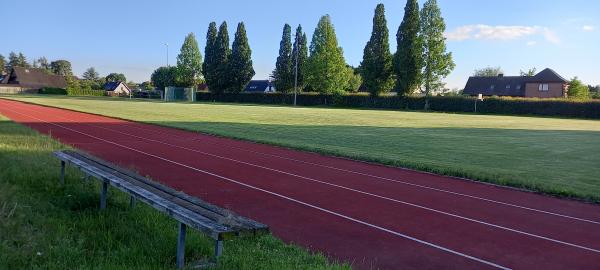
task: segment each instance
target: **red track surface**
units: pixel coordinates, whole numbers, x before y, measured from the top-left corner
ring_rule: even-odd
[[[600,269],[600,206],[564,200],[458,179],[401,169],[387,167],[195,133],[54,108],[45,107],[0,99],[0,113],[16,121],[104,159],[138,171],[170,186],[269,225],[275,235],[288,242],[293,242],[337,259],[350,262],[357,268],[404,269],[470,269],[503,268],[528,269]]]

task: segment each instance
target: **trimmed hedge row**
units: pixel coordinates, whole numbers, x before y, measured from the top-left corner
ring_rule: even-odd
[[[477,103],[477,112],[487,114],[532,115],[569,117],[580,118],[600,119],[600,101],[581,101],[561,99],[537,99],[515,98],[501,98],[491,97]],[[297,104],[301,106],[330,106],[354,108],[371,108],[413,110],[423,110],[425,103],[425,97],[408,97],[384,96],[372,98],[363,94],[337,95],[303,94],[297,96]],[[293,104],[294,94],[272,93],[242,93],[238,94],[226,93],[218,95],[207,92],[197,92],[197,101],[227,102],[288,105]],[[431,111],[448,112],[475,112],[475,97],[453,96],[451,97],[430,97],[429,103]]]
[[[97,90],[83,89],[69,90],[69,89],[66,91],[68,96],[103,96],[105,95],[105,91],[101,90]]]
[[[39,94],[46,94],[63,95],[67,95],[67,94],[66,90],[62,88],[44,87],[39,90]]]

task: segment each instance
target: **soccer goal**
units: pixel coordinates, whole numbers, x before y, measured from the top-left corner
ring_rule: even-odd
[[[165,87],[164,95],[163,97],[165,102],[182,101],[188,101],[192,102],[196,101],[196,89],[194,88],[172,87]]]

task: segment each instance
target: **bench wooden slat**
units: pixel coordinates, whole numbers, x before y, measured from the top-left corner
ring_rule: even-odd
[[[246,218],[237,215],[231,211],[223,209],[186,194],[165,186],[141,176],[136,173],[119,167],[97,158],[82,153],[71,151],[65,151],[67,155],[73,156],[79,159],[86,160],[86,162],[94,162],[100,169],[116,175],[121,178],[124,178],[156,193],[160,193],[163,197],[167,198],[175,203],[215,220],[220,223],[228,226],[241,235],[258,235],[265,234],[269,232],[268,226]]]
[[[206,217],[177,205],[145,189],[136,186],[125,181],[120,181],[116,176],[89,165],[78,159],[65,154],[61,155],[57,155],[60,159],[78,167],[86,173],[104,181],[109,181],[114,186],[123,191],[133,195],[152,206],[156,209],[173,217],[179,221],[199,230],[213,238],[221,240],[226,239],[230,239],[236,236],[236,232],[232,228],[218,223]]]

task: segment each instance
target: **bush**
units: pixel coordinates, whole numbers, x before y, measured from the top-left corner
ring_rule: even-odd
[[[66,89],[60,88],[46,87],[39,89],[39,94],[46,94],[63,95],[67,95],[67,93]]]
[[[67,89],[67,95],[72,96],[104,96],[105,94],[106,93],[102,90],[98,90],[86,89],[79,88],[77,89]]]
[[[600,119],[600,101],[594,101],[559,99],[510,98],[494,97],[477,102],[477,112],[487,114],[534,115]],[[425,97],[380,96],[371,98],[365,93],[361,93],[342,95],[332,95],[309,93],[300,93],[297,98],[297,104],[301,106],[329,106],[353,108],[370,108],[412,110],[423,110],[425,102]],[[215,94],[208,92],[197,92],[197,101],[228,102],[285,105],[293,104],[294,95],[281,93],[243,93],[235,94],[231,93]],[[438,96],[429,98],[430,110],[441,112],[474,112],[475,98],[462,96]]]

